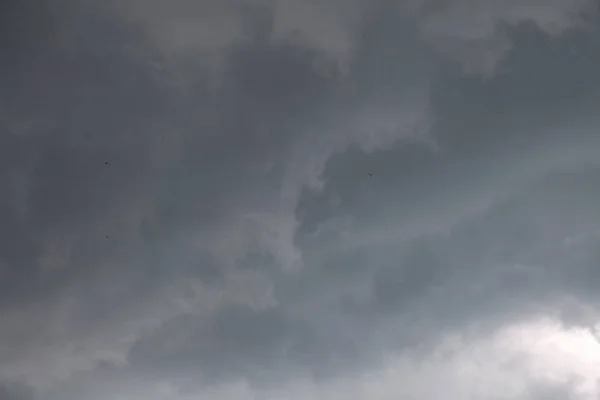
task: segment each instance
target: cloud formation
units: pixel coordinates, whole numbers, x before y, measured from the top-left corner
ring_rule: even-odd
[[[32,0],[8,5],[1,42],[6,54],[0,70],[0,399],[198,398],[243,400],[252,398],[383,399],[403,397],[429,400],[479,397],[502,400],[595,399],[600,393],[599,300],[600,185],[597,103],[600,95],[597,2],[589,0],[518,1],[368,1],[313,0],[200,1],[36,2]]]

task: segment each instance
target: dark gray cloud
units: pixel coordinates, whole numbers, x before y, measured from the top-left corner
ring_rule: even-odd
[[[495,399],[596,398],[599,354],[597,341],[600,225],[600,136],[596,105],[600,98],[597,3],[592,1],[322,1],[124,1],[118,2],[23,2],[3,6],[0,118],[0,378],[0,398],[78,399],[113,398],[366,398],[490,398]]]
[[[0,398],[8,400],[27,400],[33,398],[33,394],[31,390],[26,386],[21,385],[17,384],[4,383],[0,385]]]

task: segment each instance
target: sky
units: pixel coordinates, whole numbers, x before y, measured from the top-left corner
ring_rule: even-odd
[[[589,0],[23,0],[3,3],[0,16],[0,400],[264,400],[597,400],[600,396],[600,48],[599,2]]]

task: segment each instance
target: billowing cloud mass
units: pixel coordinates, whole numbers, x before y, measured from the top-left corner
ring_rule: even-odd
[[[116,1],[28,0],[4,4],[1,11],[0,112],[0,400],[191,399],[385,400],[389,399],[592,400],[600,398],[600,42],[599,4],[593,0],[125,0]]]

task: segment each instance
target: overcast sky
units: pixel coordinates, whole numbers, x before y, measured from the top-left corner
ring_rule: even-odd
[[[0,400],[405,400],[597,400],[600,396],[600,33],[596,0],[20,0],[1,5],[0,35]]]

